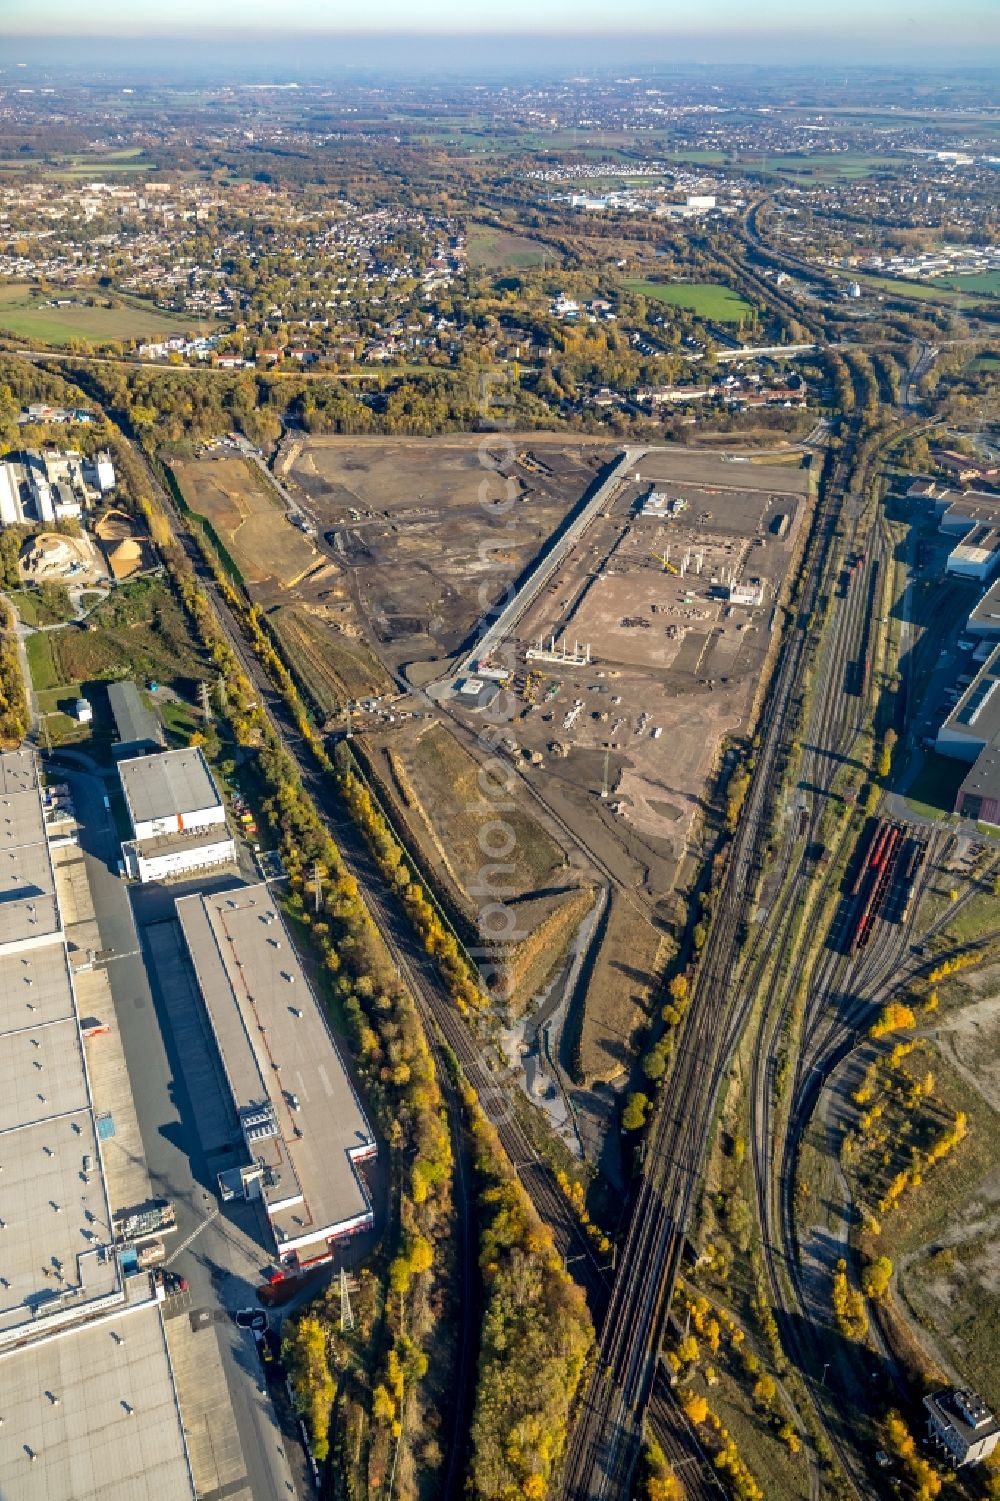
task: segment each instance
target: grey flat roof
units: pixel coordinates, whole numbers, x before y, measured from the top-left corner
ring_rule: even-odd
[[[53,1113],[86,1109],[89,1104],[81,1037],[74,1018],[0,1036],[0,1078],[4,1082],[0,1094],[0,1142],[4,1132],[52,1117]]]
[[[0,1219],[0,1337],[25,1328],[37,1334],[45,1328],[45,1317],[116,1293],[120,1282],[114,1258],[103,1259],[98,1250],[110,1241],[107,1197],[65,944],[62,937],[51,858],[45,836],[36,763],[30,752],[0,754],[0,828],[7,817],[7,841],[0,840],[0,1166]],[[92,1159],[88,1183],[83,1180],[83,1155]]]
[[[295,1179],[306,1202],[272,1217],[288,1240],[324,1235],[369,1210],[366,1191],[348,1154],[374,1147],[371,1130],[266,883],[179,899],[177,911],[237,1105],[272,1101],[282,1135],[254,1146],[283,1177],[266,1196],[270,1204],[292,1196]],[[290,1108],[290,1095],[298,1097],[299,1111]]]
[[[67,1019],[74,1015],[74,1005],[70,982],[68,960],[63,945],[52,943],[20,953],[0,955],[0,1035]]]
[[[143,701],[136,684],[132,681],[124,680],[110,683],[107,690],[110,707],[115,721],[118,741],[127,744],[148,742],[161,745],[164,741],[162,729],[156,717]]]
[[[0,792],[0,850],[8,850],[42,842],[44,838],[44,825],[37,786]]]
[[[31,751],[23,750],[0,752],[0,798],[8,796],[15,791],[38,790],[39,784],[37,763],[34,755]]]
[[[0,1429],[0,1495],[21,1501],[191,1501],[195,1494],[186,1455],[162,1322],[156,1304],[147,1304],[0,1357],[0,1377],[4,1421]],[[59,1398],[54,1405],[47,1392]]]
[[[89,1111],[83,1110],[0,1134],[0,1162],[3,1168],[2,1216],[5,1222],[0,1239],[0,1328],[5,1331],[37,1325],[36,1334],[44,1331],[44,1316],[68,1305],[85,1315],[88,1303],[116,1292],[120,1279],[114,1256],[103,1257],[100,1248],[109,1244],[111,1236],[93,1121]],[[83,1178],[83,1155],[94,1159],[89,1184]],[[5,1437],[5,1426],[0,1428],[0,1441]]]
[[[970,629],[984,631],[1000,631],[1000,578],[989,587],[970,614],[968,624]]]
[[[194,851],[202,847],[212,847],[226,841],[233,842],[233,836],[227,825],[217,823],[189,831],[183,830],[152,836],[146,839],[125,842],[144,858],[149,859],[168,854],[179,849]]]
[[[220,797],[200,748],[183,748],[152,755],[119,761],[118,768],[133,824],[199,811],[220,805]]]
[[[961,696],[942,726],[943,730],[971,739],[976,743],[988,744],[1000,738],[1000,646],[997,646],[985,661],[974,679]]]

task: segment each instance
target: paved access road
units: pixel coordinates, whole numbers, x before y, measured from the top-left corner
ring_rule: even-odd
[[[59,769],[71,786],[80,825],[80,837],[103,950],[112,950],[106,963],[153,1192],[171,1200],[176,1207],[178,1230],[166,1242],[170,1268],[188,1279],[189,1291],[176,1303],[169,1299],[165,1309],[169,1320],[202,1309],[230,1313],[253,1302],[259,1271],[268,1261],[250,1205],[227,1206],[225,1216],[218,1213],[214,1174],[206,1162],[182,1069],[163,1011],[155,974],[151,988],[127,886],[116,876],[119,842],[104,800],[108,788],[98,776]],[[288,1454],[295,1455],[297,1436],[282,1430],[263,1379],[252,1336],[228,1318],[205,1321],[195,1339],[217,1342],[243,1459],[243,1484],[222,1487],[233,1498],[251,1494],[254,1501],[297,1496]],[[137,905],[141,917],[163,917],[163,892],[157,893],[160,909],[144,910],[141,891]],[[185,1410],[185,1425],[192,1432],[203,1415]],[[227,1442],[224,1411],[218,1415],[220,1445]]]

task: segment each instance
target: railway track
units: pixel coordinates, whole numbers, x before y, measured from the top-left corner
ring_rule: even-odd
[[[607,1302],[607,1282],[592,1245],[545,1162],[537,1152],[511,1104],[513,1085],[489,1063],[489,1043],[475,1034],[457,1012],[430,959],[418,945],[407,918],[386,893],[385,883],[352,819],[346,813],[330,779],[312,763],[286,705],[253,652],[180,513],[143,456],[139,453],[150,481],[173,526],[174,532],[212,606],[218,625],[265,706],[282,743],[295,760],[304,785],[335,837],[347,871],[356,879],[392,959],[411,991],[425,1024],[432,1028],[431,1045],[439,1049],[442,1042],[453,1051],[499,1137],[540,1218],[549,1227],[559,1254],[573,1263],[575,1277],[583,1286],[595,1318],[599,1319]],[[443,1069],[442,1087],[449,1092],[449,1074]]]
[[[748,907],[761,865],[761,843],[767,827],[770,795],[793,723],[809,643],[803,623],[815,609],[835,533],[847,473],[846,454],[835,469],[816,514],[796,623],[785,637],[773,679],[753,779],[729,853],[726,874],[696,978],[673,1070],[646,1139],[645,1165],[601,1336],[596,1368],[586,1390],[564,1469],[564,1495],[575,1500],[626,1494],[639,1449],[646,1410],[652,1394],[658,1352],[685,1245],[687,1227],[720,1088],[753,1000],[744,997],[733,1007],[741,935],[749,930]]]
[[[888,869],[855,880],[847,947],[829,933],[808,982],[787,1117],[781,1120],[776,1109],[775,1065],[784,1027],[790,1017],[800,982],[787,982],[777,1007],[765,1013],[752,1062],[751,1115],[752,1163],[766,1277],[784,1348],[802,1373],[817,1372],[822,1358],[814,1344],[795,1228],[795,1184],[799,1149],[824,1079],[851,1048],[886,998],[920,968],[908,962],[910,943],[940,836],[931,836],[925,858],[913,867],[913,890],[898,922],[887,921],[879,892],[894,876],[891,863],[894,845],[908,843],[883,825],[885,832],[865,850],[864,861],[880,866],[881,851],[887,852]],[[842,626],[830,635],[809,741],[828,750],[826,770],[807,750],[803,757],[803,779],[811,771],[821,795],[814,799],[812,815],[831,790],[834,758],[850,754],[859,727],[855,722],[862,705],[848,711],[849,684],[846,672],[854,637],[864,670],[857,685],[864,695],[870,694],[868,623],[856,611],[844,610]],[[851,1489],[858,1498],[879,1493],[880,1480],[839,1432],[840,1413],[826,1407],[827,1398],[815,1397],[812,1404]],[[893,540],[881,514],[869,532],[869,569],[889,567]],[[833,891],[829,876],[819,884],[812,908],[821,911]],[[802,870],[793,888],[802,887],[806,874]]]

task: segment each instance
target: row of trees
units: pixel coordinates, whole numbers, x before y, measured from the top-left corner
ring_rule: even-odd
[[[572,1410],[593,1342],[593,1328],[583,1294],[565,1270],[547,1227],[539,1220],[501,1145],[497,1132],[480,1109],[472,1089],[462,1089],[466,1118],[472,1137],[478,1192],[480,1235],[479,1260],[483,1285],[484,1308],[472,1433],[471,1491],[478,1501],[544,1501],[565,1448]]]
[[[17,636],[14,612],[6,601],[0,601],[0,744],[5,748],[17,747],[27,732],[30,716]]]

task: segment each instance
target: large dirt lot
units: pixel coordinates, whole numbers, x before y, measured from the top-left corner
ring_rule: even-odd
[[[491,951],[498,967],[490,989],[507,1012],[516,1013],[528,1005],[560,959],[574,929],[592,905],[593,895],[578,851],[567,850],[522,787],[498,778],[503,763],[483,764],[447,724],[433,714],[419,715],[394,732],[363,737],[356,745],[392,809],[395,823],[421,851],[421,866],[466,924],[468,938]]]
[[[189,509],[207,520],[238,569],[254,601],[261,605],[320,721],[337,716],[348,703],[392,691],[393,681],[363,641],[341,567],[290,520],[288,510],[248,459],[227,452],[211,451],[196,459],[168,457],[168,462]]]
[[[531,771],[544,798],[552,795],[577,802],[576,819],[618,820],[635,855],[654,863],[648,883],[651,896],[671,885],[724,736],[747,724],[773,639],[771,625],[807,510],[807,471],[788,466],[735,465],[717,457],[681,451],[644,458],[638,482],[630,480],[590,528],[522,618],[515,637],[519,654],[551,643],[590,649],[590,663],[528,660],[514,681],[513,730],[522,759],[543,758]],[[653,487],[671,502],[684,502],[673,515],[650,517],[639,514]],[[733,583],[755,589],[754,603],[736,603],[728,597]],[[700,483],[672,478],[674,470],[700,475]]]
[[[312,618],[324,610],[341,634],[365,638],[391,673],[420,690],[390,723],[373,710],[363,728],[369,764],[434,884],[468,926],[478,923],[480,873],[489,858],[481,845],[475,769],[502,736],[513,759],[511,823],[514,871],[506,898],[528,935],[515,946],[515,1012],[540,995],[547,978],[542,953],[564,954],[600,886],[610,889],[613,903],[588,955],[579,993],[540,1000],[540,1014],[568,1017],[574,1076],[590,1081],[626,1079],[638,1034],[656,1001],[677,898],[694,873],[697,847],[691,836],[725,739],[747,727],[768,670],[780,600],[809,519],[809,475],[796,454],[786,463],[735,462],[717,453],[669,447],[645,455],[525,612],[515,632],[515,676],[488,707],[453,693],[452,673],[496,601],[506,601],[572,511],[592,492],[621,449],[568,435],[467,435],[426,439],[292,438],[283,446],[275,471],[312,521],[325,564],[321,589],[302,582],[295,591]],[[528,660],[526,652],[552,639],[589,646],[589,662]],[[653,490],[665,496],[654,516],[638,515]],[[310,671],[322,676],[321,651],[309,641]],[[284,615],[302,635],[302,609]],[[558,1018],[549,1039],[559,1052]]]
[[[407,668],[411,681],[425,682],[457,654],[484,612],[504,595],[615,452],[606,443],[560,435],[463,435],[426,439],[311,438],[290,443],[276,465],[280,478],[291,485],[317,529],[320,547],[340,572],[358,624],[373,638],[391,669]]]
[[[286,510],[244,458],[225,454],[214,454],[194,460],[172,460],[171,467],[189,508],[209,521],[249,585],[272,580],[284,589],[297,582],[321,561],[311,541],[289,521]]]
[[[457,692],[446,707],[469,728],[488,719],[506,725],[515,763],[541,804],[553,811],[624,888],[639,890],[640,904],[627,907],[616,894],[581,1011],[575,1010],[573,1050],[576,1077],[592,1081],[624,1077],[658,989],[662,940],[669,931],[677,892],[689,885],[698,852],[691,835],[727,735],[739,735],[749,723],[770,665],[777,609],[808,518],[809,473],[796,465],[741,464],[691,450],[663,450],[646,456],[593,521],[523,614],[501,656],[518,664],[511,681],[485,709]],[[644,515],[652,491],[659,494],[655,515]]]

